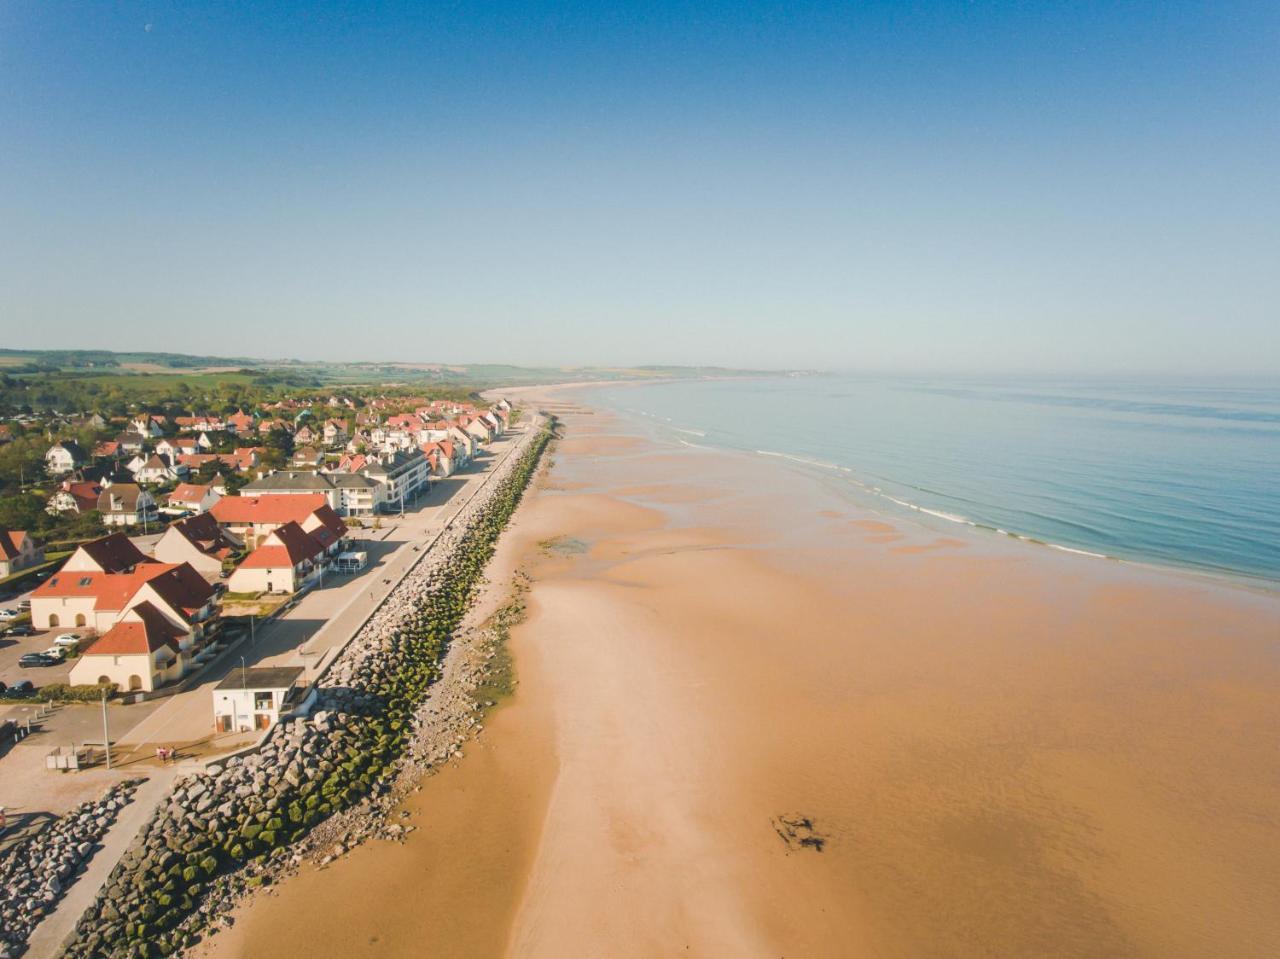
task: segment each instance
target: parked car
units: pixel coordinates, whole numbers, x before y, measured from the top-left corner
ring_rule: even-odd
[[[69,647],[55,645],[43,651],[45,655],[54,657],[60,662],[64,660],[69,651]]]
[[[7,684],[0,680],[0,696],[3,696],[7,688]]]
[[[34,635],[35,631],[30,624],[18,624],[10,627],[5,633],[5,635],[16,637],[24,637]]]
[[[4,608],[0,610],[0,620],[10,620],[18,618],[22,613],[16,608]]]
[[[54,646],[73,647],[78,646],[83,642],[85,637],[81,634],[77,633],[67,633],[57,637],[54,641]]]
[[[21,680],[8,687],[4,695],[7,699],[16,699],[29,698],[35,694],[37,688],[30,680]]]
[[[61,662],[61,658],[52,656],[41,652],[34,652],[25,654],[20,657],[18,665],[21,667],[46,667],[56,665]]]
[[[18,604],[18,609],[25,611],[29,611],[31,607],[31,599],[22,599]]]
[[[17,723],[13,720],[7,719],[0,722],[0,746],[16,739],[17,735]],[[0,696],[3,696],[3,689],[0,689]],[[0,687],[3,687],[4,683],[0,683]],[[0,828],[0,832],[4,831]]]

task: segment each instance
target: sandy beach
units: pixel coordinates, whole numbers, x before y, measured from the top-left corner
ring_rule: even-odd
[[[1200,578],[1056,552],[990,535],[939,530],[875,512],[846,498],[831,480],[766,459],[656,441],[630,422],[579,406],[575,390],[524,393],[563,418],[565,436],[502,543],[489,577],[499,588],[518,567],[532,576],[528,617],[510,639],[520,684],[457,763],[427,780],[405,809],[417,829],[404,844],[368,844],[321,870],[309,868],[239,910],[234,927],[208,941],[201,955],[281,959],[309,956],[780,956],[945,957],[1029,956],[1274,957],[1280,947],[1280,598]]]

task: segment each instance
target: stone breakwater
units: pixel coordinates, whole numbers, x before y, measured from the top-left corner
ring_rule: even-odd
[[[31,933],[62,895],[65,887],[91,858],[120,811],[130,802],[134,791],[142,780],[130,780],[113,786],[98,800],[82,804],[37,834],[17,844],[0,857],[0,959],[18,954]]]
[[[474,598],[499,536],[518,503],[551,436],[551,425],[519,436],[517,449],[495,468],[495,474],[373,614],[320,682],[318,704],[310,717],[282,721],[254,754],[234,758],[181,781],[123,856],[63,952],[68,957],[168,956],[196,942],[237,898],[297,866],[303,855],[331,847],[333,855],[376,831],[395,838],[405,827],[380,825],[394,800],[405,763],[437,738],[426,731],[433,716],[424,705],[441,675],[442,661]],[[484,653],[478,651],[460,672],[456,689],[446,691],[452,717],[460,714],[466,699],[457,690],[475,687]]]

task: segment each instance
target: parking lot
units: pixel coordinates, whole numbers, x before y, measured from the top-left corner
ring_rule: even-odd
[[[59,635],[77,632],[83,634],[85,630],[61,629],[35,633],[31,636],[19,637],[7,635],[0,636],[0,681],[10,686],[20,680],[29,680],[39,687],[52,683],[65,683],[69,681],[69,676],[74,660],[68,659],[54,666],[42,667],[22,667],[18,665],[19,658],[26,653],[42,652],[54,645],[54,641]]]

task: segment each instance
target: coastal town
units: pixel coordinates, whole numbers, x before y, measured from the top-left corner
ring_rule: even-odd
[[[0,955],[59,954],[127,847],[188,778],[257,755],[282,724],[327,729],[325,677],[357,655],[374,621],[399,621],[416,610],[427,587],[510,487],[518,465],[528,477],[530,448],[546,437],[539,414],[525,416],[509,402],[346,390],[339,394],[283,397],[221,411],[142,408],[120,414],[17,411],[0,426],[0,451],[27,448],[19,484],[4,491],[5,516],[41,507],[30,527],[3,530],[0,590]],[[47,876],[30,872],[32,858],[52,863]],[[222,872],[244,862],[228,850]],[[416,668],[430,672],[443,647]],[[146,940],[134,930],[120,942]]]

